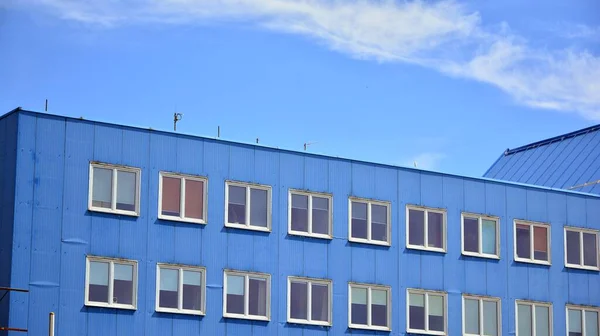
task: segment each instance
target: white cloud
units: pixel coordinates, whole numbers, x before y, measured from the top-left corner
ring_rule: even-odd
[[[441,162],[446,156],[445,154],[432,152],[423,152],[408,160],[402,164],[403,166],[414,167],[421,169],[430,170],[434,170],[438,169]]]
[[[407,62],[432,68],[449,75],[462,77],[494,85],[513,97],[519,103],[536,108],[575,112],[587,118],[600,120],[600,57],[586,51],[538,49],[531,47],[524,38],[512,34],[505,23],[498,30],[482,26],[480,15],[451,0],[431,2],[413,1],[408,2],[356,0],[102,0],[22,0],[22,4],[37,8],[44,8],[64,19],[111,27],[126,24],[162,23],[173,24],[196,24],[220,20],[235,20],[277,31],[310,37],[330,48],[355,58],[389,62]],[[581,25],[573,34],[586,36],[597,31]]]

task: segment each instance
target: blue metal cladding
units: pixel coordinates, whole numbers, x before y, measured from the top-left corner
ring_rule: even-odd
[[[43,335],[47,329],[47,314],[53,310],[57,315],[57,335],[167,335],[406,335],[406,288],[416,288],[447,291],[448,295],[449,335],[461,334],[462,293],[501,297],[502,334],[515,334],[515,299],[548,301],[553,303],[554,335],[565,335],[565,303],[600,306],[600,273],[564,268],[563,225],[600,229],[600,197],[504,182],[470,178],[274,149],[27,112],[9,115],[18,123],[15,180],[14,196],[4,191],[14,209],[10,286],[31,289],[30,295],[10,295],[10,325],[30,328],[30,335]],[[85,258],[87,254],[138,260],[138,303],[135,311],[84,306]],[[139,167],[141,171],[141,205],[139,218],[87,212],[90,160]],[[207,271],[206,317],[155,312],[157,262],[205,266]],[[208,223],[204,225],[182,223],[158,219],[158,178],[160,170],[206,176],[208,180]],[[263,322],[223,318],[223,269],[263,272],[271,275],[271,322]],[[226,180],[264,184],[272,187],[272,233],[224,228],[224,193]],[[306,326],[287,323],[287,276],[326,278],[333,280],[333,323],[331,327]],[[288,235],[288,189],[298,189],[333,194],[333,240]],[[391,333],[348,329],[348,282],[363,282],[390,286],[392,302]],[[391,247],[348,242],[348,200],[351,196],[391,202]],[[406,205],[418,205],[447,209],[447,254],[406,249]],[[461,255],[461,212],[488,214],[500,217],[500,260],[495,260]],[[516,218],[551,223],[551,267],[514,262],[513,222]],[[10,216],[3,211],[3,221]]]
[[[587,193],[600,194],[600,124],[588,128],[507,151],[503,154],[485,174],[484,177],[556,188],[569,189]]]

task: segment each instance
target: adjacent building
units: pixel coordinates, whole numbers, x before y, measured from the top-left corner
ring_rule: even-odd
[[[46,335],[48,313],[56,313],[56,334],[63,336],[98,335],[457,335],[598,336],[600,311],[600,195],[484,178],[473,178],[206,138],[58,116],[16,109],[0,118],[0,287],[28,289],[29,293],[11,292],[0,301],[0,326],[28,329],[28,335]],[[23,333],[0,331],[0,335],[19,335]]]

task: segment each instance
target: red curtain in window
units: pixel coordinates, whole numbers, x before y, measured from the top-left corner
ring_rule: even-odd
[[[190,180],[186,180],[185,197],[185,217],[190,218],[199,219],[203,219],[203,207],[204,187],[204,183],[201,181]]]
[[[164,215],[179,216],[180,214],[181,179],[177,178],[163,177],[162,186],[162,214]]]
[[[545,252],[547,252],[548,243],[547,240],[547,228],[543,227],[536,227],[538,226],[534,227],[534,251]]]

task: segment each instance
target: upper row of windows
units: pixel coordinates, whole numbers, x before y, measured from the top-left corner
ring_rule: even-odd
[[[140,199],[140,169],[93,162],[90,166],[89,210],[129,215],[139,215]],[[207,177],[160,172],[158,206],[158,217],[162,219],[207,224]],[[271,186],[226,181],[225,196],[225,226],[267,232],[271,230]],[[332,239],[332,194],[311,192],[290,189],[288,196],[288,234]],[[389,246],[391,242],[391,202],[349,197],[349,241]],[[406,244],[408,248],[442,252],[446,252],[446,210],[408,205],[406,209],[407,227]],[[461,217],[462,251],[464,255],[500,259],[500,234],[498,217],[477,214],[463,213]],[[514,234],[514,257],[517,261],[550,265],[550,226],[546,223],[516,220]],[[599,271],[599,254],[600,236],[599,231],[565,226],[565,266]]]

